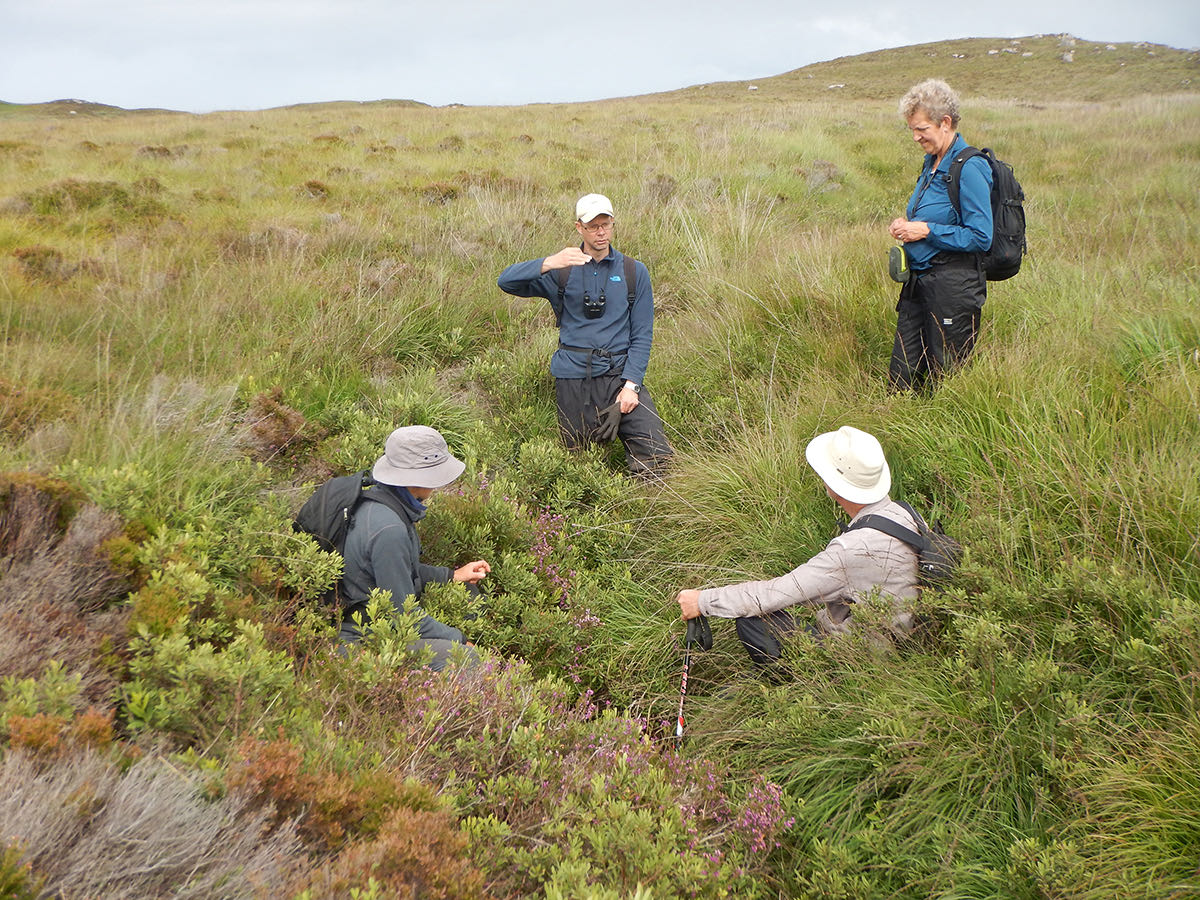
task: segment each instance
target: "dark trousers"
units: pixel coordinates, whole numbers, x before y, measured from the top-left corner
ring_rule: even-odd
[[[757,617],[747,617],[734,619],[737,634],[752,660],[758,665],[767,666],[778,661],[782,653],[781,640],[794,633],[798,627],[795,617],[788,610],[779,610]]]
[[[345,657],[349,651],[348,645],[361,642],[363,635],[363,629],[369,629],[370,620],[366,613],[367,601],[347,606],[343,611],[338,635],[340,642],[338,653]],[[419,638],[406,646],[408,650],[414,652],[427,648],[433,650],[433,657],[428,666],[433,671],[440,672],[449,664],[452,651],[460,642],[456,640]],[[471,596],[476,598],[482,596],[482,591],[476,584],[464,583],[464,587]],[[467,665],[474,665],[479,659],[473,648],[468,647],[466,652],[469,661]],[[476,618],[475,614],[470,614],[464,617],[471,620]]]
[[[980,310],[986,298],[986,280],[977,256],[970,254],[946,254],[943,261],[920,273],[916,273],[901,289],[897,310],[897,326],[889,369],[889,386],[895,390],[919,389],[932,386],[940,376],[966,361],[973,351],[980,324]]]
[[[607,374],[588,378],[556,378],[556,395],[559,426],[566,446],[571,449],[580,449],[595,441],[594,434],[598,424],[598,413],[613,403],[625,381],[624,376]],[[642,475],[656,473],[664,468],[673,454],[653,399],[644,385],[639,394],[639,406],[620,417],[618,436],[625,448],[627,466],[632,474]]]
[[[439,672],[448,666],[453,649],[460,642],[444,639],[417,639],[406,646],[409,651],[416,652],[428,648],[433,651],[433,657],[428,666],[432,671]],[[341,624],[339,631],[340,644],[337,652],[343,656],[349,655],[349,645],[359,643],[363,636],[361,628],[351,618],[353,614],[358,613],[365,619],[365,603],[360,609],[348,610]],[[473,649],[468,648],[468,654],[474,662],[476,657]]]

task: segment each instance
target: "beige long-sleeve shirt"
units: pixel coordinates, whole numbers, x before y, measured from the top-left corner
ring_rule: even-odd
[[[818,608],[817,621],[825,631],[842,632],[848,630],[851,605],[874,590],[893,598],[895,610],[892,628],[907,632],[911,618],[903,607],[918,594],[917,553],[909,545],[878,530],[865,527],[838,535],[819,553],[789,573],[777,578],[701,590],[699,607],[702,614],[730,618],[758,616],[799,604]],[[915,531],[916,525],[906,511],[888,497],[862,508],[852,521],[869,514],[885,516]]]

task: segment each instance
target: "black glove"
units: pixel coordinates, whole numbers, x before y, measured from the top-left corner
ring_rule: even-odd
[[[598,413],[598,423],[593,432],[594,439],[600,442],[607,442],[613,440],[617,435],[622,414],[620,408],[619,400],[615,402]]]
[[[698,646],[702,650],[710,650],[712,646],[712,637],[711,630],[706,616],[699,616],[688,621],[686,637],[687,643]]]

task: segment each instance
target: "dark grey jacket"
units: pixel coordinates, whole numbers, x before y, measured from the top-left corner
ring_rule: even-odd
[[[342,586],[349,606],[365,603],[372,589],[377,587],[391,591],[393,605],[400,610],[409,596],[419,599],[427,584],[450,582],[453,571],[448,567],[426,565],[420,561],[420,540],[414,525],[425,513],[407,505],[390,486],[376,484],[368,488],[363,503],[359,506],[347,535],[344,552],[345,565]],[[444,624],[426,614],[418,624],[419,636],[426,640],[441,639],[462,642],[464,638],[460,630]]]

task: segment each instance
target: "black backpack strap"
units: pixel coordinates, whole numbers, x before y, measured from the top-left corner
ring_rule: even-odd
[[[845,528],[843,532],[863,528],[870,528],[882,532],[907,544],[919,553],[929,549],[929,542],[927,538],[891,519],[883,516],[869,514],[859,518]]]
[[[375,483],[371,469],[359,471],[359,489],[343,513],[346,527],[342,535],[341,546],[336,547],[339,553],[344,553],[345,539],[354,521],[356,511],[363,501],[369,498],[368,488]]]
[[[962,216],[959,195],[959,188],[962,167],[968,160],[977,156],[985,155],[985,151],[969,146],[955,156],[950,165],[947,177],[948,194],[961,224]]]
[[[919,528],[927,528],[928,526],[924,519],[911,505],[904,501],[900,500],[893,501],[907,512]]]
[[[565,307],[565,293],[570,271],[569,266],[556,270],[556,278],[558,287],[557,296],[557,301],[551,303],[555,316],[556,327],[561,327],[561,322],[563,311]]]
[[[397,514],[403,521],[408,515],[408,508],[392,486],[372,482],[369,490],[364,490],[361,497],[362,501],[371,501],[387,507]]]
[[[636,298],[636,260],[628,256],[624,256],[624,276],[627,286],[627,298],[629,306],[632,307]]]

